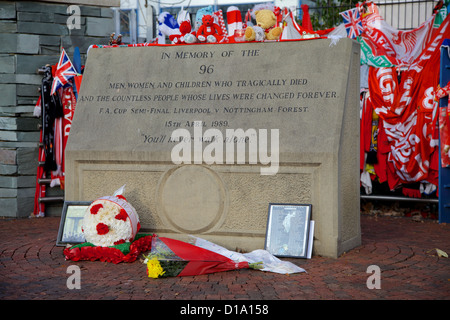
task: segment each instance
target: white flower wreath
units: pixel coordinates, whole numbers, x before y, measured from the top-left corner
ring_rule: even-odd
[[[114,196],[112,197],[103,197],[96,200],[87,208],[83,220],[83,231],[86,242],[89,242],[96,246],[112,246],[127,242],[132,242],[140,227],[139,218],[134,207],[129,204],[123,196]]]

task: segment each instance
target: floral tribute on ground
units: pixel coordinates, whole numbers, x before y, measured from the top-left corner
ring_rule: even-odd
[[[92,261],[96,260],[112,262],[114,263],[135,261],[138,256],[143,252],[150,250],[151,246],[151,235],[136,235],[140,229],[139,217],[135,209],[122,194],[124,190],[124,185],[111,196],[102,197],[92,202],[85,212],[82,229],[86,242],[65,249],[64,254],[67,260],[79,261],[80,260],[88,260]]]
[[[137,235],[133,242],[128,242],[117,245],[109,246],[105,247],[101,246],[96,246],[91,243],[87,242],[67,248],[63,251],[66,260],[77,261],[98,261],[115,263],[116,264],[122,262],[134,262],[144,252],[151,250],[152,235],[148,234],[144,234],[142,235]]]
[[[193,244],[174,239],[163,237],[159,237],[155,234],[138,234],[140,227],[138,213],[122,194],[124,190],[124,185],[110,197],[102,197],[92,202],[85,212],[82,229],[86,242],[66,248],[63,252],[66,260],[79,261],[97,261],[117,263],[124,262],[133,262],[143,255],[148,277],[153,278],[184,276],[192,276],[239,269],[256,269],[284,274],[302,272],[306,271],[289,261],[282,261],[275,257],[265,250],[256,250],[249,253],[243,254],[228,250],[218,245],[196,237],[191,236]]]
[[[151,253],[145,257],[144,263],[147,265],[147,271],[148,277],[152,278],[184,276],[191,276],[218,272],[248,268],[252,268],[256,269],[261,268],[261,263],[250,264],[247,262],[236,262],[224,256],[214,252],[179,240],[163,237],[154,236],[153,240]]]
[[[120,195],[110,197],[110,196],[100,198],[94,201],[86,211],[83,220],[83,231],[86,241],[98,246],[111,246],[133,241],[140,228],[139,218],[134,208],[127,202],[126,198]]]
[[[153,238],[151,251],[148,255],[144,255],[147,273],[149,278],[192,276],[227,271],[242,269],[254,269],[286,274],[291,273],[305,272],[306,271],[290,262],[277,259],[265,250],[255,250],[248,254],[242,254],[234,252],[200,238],[195,238],[195,244],[192,244],[178,240],[154,235]]]

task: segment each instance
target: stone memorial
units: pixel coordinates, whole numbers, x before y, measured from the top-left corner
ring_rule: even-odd
[[[276,42],[105,48],[93,48],[89,52],[65,155],[65,201],[92,201],[105,194],[110,194],[125,183],[127,200],[137,209],[143,230],[183,240],[191,233],[233,250],[237,248],[247,251],[264,248],[269,203],[312,204],[312,218],[315,222],[314,254],[336,257],[360,244],[359,153],[359,43],[347,38],[332,46],[329,39]]]

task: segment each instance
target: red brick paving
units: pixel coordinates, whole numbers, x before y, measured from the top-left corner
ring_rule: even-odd
[[[28,219],[0,219],[0,300],[52,300],[56,299],[103,300],[241,300],[392,300],[450,300],[450,259],[437,256],[435,247],[450,254],[450,224],[440,224],[433,220],[417,222],[405,217],[380,217],[361,215],[362,245],[344,254],[337,259],[315,256],[311,259],[288,259],[305,269],[307,273],[283,275],[246,269],[198,276],[157,279],[147,279],[144,265],[140,262],[115,264],[104,262],[78,262],[66,261],[62,253],[64,247],[55,247],[60,218],[55,217]],[[68,276],[67,267],[75,264],[81,268],[81,289],[68,289],[66,283]],[[370,274],[365,272],[370,265],[378,265],[381,270],[381,289],[367,289],[366,282]]]

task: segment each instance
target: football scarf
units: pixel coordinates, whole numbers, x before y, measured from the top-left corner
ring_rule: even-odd
[[[42,81],[41,90],[41,102],[42,124],[42,128],[43,136],[42,141],[45,153],[45,158],[44,171],[53,171],[57,169],[55,149],[55,144],[54,127],[55,119],[62,116],[62,109],[60,103],[59,94],[50,95],[53,80],[52,71],[52,67],[46,67],[45,71],[45,75]]]
[[[36,185],[34,201],[33,215],[36,217],[43,217],[45,213],[45,203],[38,201],[42,198],[46,196],[46,185],[39,183],[39,180],[46,178],[46,174],[43,166],[38,165],[37,170],[36,181]],[[42,129],[40,135],[40,141],[41,143],[39,149],[38,162],[45,162],[45,153],[44,149],[42,145],[43,140],[42,137]],[[40,103],[40,98],[38,102]]]
[[[234,35],[234,31],[237,30],[242,29],[243,26],[241,13],[237,6],[230,6],[227,10],[227,15],[228,33],[229,37]]]
[[[62,104],[64,116],[62,119],[62,149],[61,170],[62,176],[59,178],[60,182],[61,189],[64,189],[64,181],[65,165],[64,167],[65,160],[64,153],[67,143],[74,114],[76,105],[76,99],[74,91],[72,87],[68,87],[63,90],[62,99]]]
[[[450,114],[447,110],[447,108],[439,107],[439,125],[441,144],[441,166],[446,167],[450,166]]]

